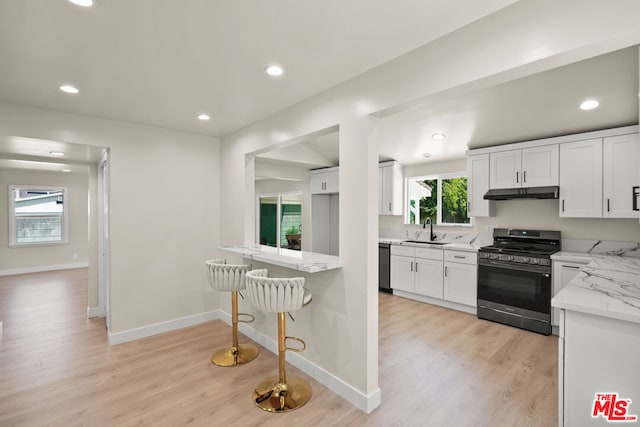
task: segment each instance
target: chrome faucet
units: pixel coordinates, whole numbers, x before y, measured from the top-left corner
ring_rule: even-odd
[[[435,241],[436,237],[435,233],[433,231],[433,223],[430,217],[427,216],[423,223],[423,228],[426,228],[426,224],[429,223],[430,225],[430,241]]]

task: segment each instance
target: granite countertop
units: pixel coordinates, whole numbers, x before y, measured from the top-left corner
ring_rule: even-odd
[[[572,262],[588,264],[592,260],[593,256],[592,254],[581,252],[565,251],[561,251],[554,254],[550,256],[553,261],[557,261]]]
[[[267,246],[255,245],[238,245],[234,246],[226,246],[218,247],[221,251],[238,255],[253,260],[280,266],[309,273],[313,273],[335,269],[342,268],[342,261],[340,257],[329,255],[311,252],[272,248]]]
[[[566,285],[552,300],[552,306],[563,309],[571,310],[640,324],[640,259],[631,257],[596,255],[590,255],[592,259],[571,282]]]

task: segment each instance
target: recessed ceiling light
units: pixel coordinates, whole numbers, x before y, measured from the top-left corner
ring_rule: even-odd
[[[50,155],[55,156],[62,157],[60,156],[65,156],[65,154],[64,152],[54,151],[49,151]]]
[[[60,171],[67,173],[71,172],[71,170],[69,169],[63,169]]]
[[[93,0],[69,0],[70,2],[79,6],[88,7],[89,7],[93,5]]]
[[[431,154],[427,152],[425,152],[424,154],[423,152],[423,157],[428,158],[432,155]]]
[[[445,135],[441,133],[436,133],[432,135],[432,139],[437,141],[441,141],[445,139],[446,139],[446,135]]]
[[[210,116],[206,114],[202,113],[204,114],[200,114],[196,117],[200,120],[205,121],[210,120]]]
[[[599,102],[597,100],[593,99],[589,99],[584,101],[580,104],[580,108],[583,110],[591,110],[596,108],[599,106]]]
[[[59,87],[60,90],[66,93],[72,94],[76,94],[80,92],[79,91],[76,87],[69,85],[63,85]]]
[[[271,76],[279,76],[283,74],[283,68],[277,65],[269,65],[265,70],[266,73]]]

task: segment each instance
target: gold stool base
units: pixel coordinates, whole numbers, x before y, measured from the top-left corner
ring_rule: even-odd
[[[287,377],[286,383],[280,383],[278,378],[273,378],[259,384],[256,388],[253,394],[254,403],[260,408],[269,412],[284,412],[294,410],[306,404],[309,400],[312,392],[310,384],[304,380],[296,377]]]
[[[228,367],[245,364],[251,361],[257,357],[259,353],[259,349],[256,345],[250,344],[240,344],[237,348],[233,347],[225,348],[215,351],[211,358],[212,363],[218,366]]]

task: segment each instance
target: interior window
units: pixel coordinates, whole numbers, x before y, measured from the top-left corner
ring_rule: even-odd
[[[407,204],[405,223],[410,224],[423,224],[429,217],[434,224],[443,225],[455,225],[470,224],[470,219],[467,215],[467,179],[465,173],[456,173],[452,174],[415,177],[407,178]]]
[[[66,188],[41,186],[37,187],[29,186],[9,186],[10,200],[9,214],[10,220],[10,246],[58,244],[67,242],[67,229]]]
[[[283,248],[301,251],[302,227],[302,193],[280,193],[278,194],[262,195],[258,197],[259,203],[258,228],[259,244],[279,248]]]

